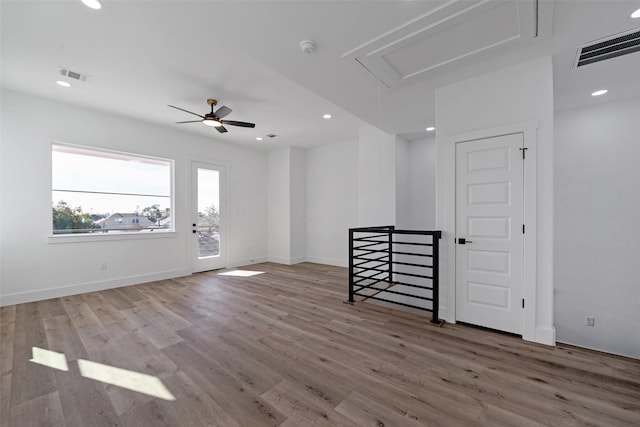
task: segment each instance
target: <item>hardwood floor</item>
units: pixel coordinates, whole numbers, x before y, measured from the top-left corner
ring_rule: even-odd
[[[538,426],[640,426],[640,361],[563,345],[553,348],[525,342],[519,338],[461,325],[433,326],[424,318],[363,303],[346,304],[347,269],[307,263],[289,266],[266,263],[245,268],[265,273],[243,278],[208,272],[183,278],[1,308],[0,425],[5,426],[317,426]]]

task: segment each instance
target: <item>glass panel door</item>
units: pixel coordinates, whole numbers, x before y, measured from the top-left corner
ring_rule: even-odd
[[[225,267],[224,215],[225,211],[224,203],[225,173],[223,166],[192,162],[192,228],[191,232],[193,253],[192,268],[193,272],[212,270]]]

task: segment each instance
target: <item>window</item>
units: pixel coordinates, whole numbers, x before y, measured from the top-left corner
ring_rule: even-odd
[[[52,230],[54,235],[69,234],[77,234],[134,233],[172,231],[171,210],[173,205],[172,186],[173,162],[169,160],[118,152],[54,143],[52,149]]]

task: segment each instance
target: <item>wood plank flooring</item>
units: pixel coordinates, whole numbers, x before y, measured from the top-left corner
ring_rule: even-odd
[[[113,426],[537,426],[640,426],[640,361],[563,345],[553,348],[525,342],[519,338],[462,325],[431,326],[425,318],[364,303],[344,304],[347,292],[347,269],[308,263],[290,266],[265,263],[244,268],[264,273],[248,277],[222,275],[214,271],[177,279],[1,308],[0,426],[51,426],[86,427]]]

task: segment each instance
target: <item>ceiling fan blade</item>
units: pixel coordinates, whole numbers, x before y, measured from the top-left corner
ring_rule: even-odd
[[[201,120],[194,120],[192,121],[186,121],[174,122],[178,124],[189,123],[198,123],[203,121]]]
[[[250,128],[254,128],[255,126],[255,124],[246,122],[236,121],[225,120],[220,122],[224,123],[222,124]]]
[[[182,111],[188,113],[195,115],[204,119],[204,116],[201,115],[184,109],[182,108],[171,105],[168,105],[169,107],[177,109]]]
[[[233,110],[226,106],[221,106],[214,114],[220,119],[225,117],[232,112],[232,111]]]
[[[224,133],[228,132],[226,128],[223,126],[219,126],[214,128],[220,133]]]

